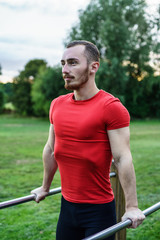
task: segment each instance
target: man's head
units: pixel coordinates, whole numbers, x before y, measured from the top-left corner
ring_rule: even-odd
[[[67,45],[67,46],[63,54],[61,61],[63,77],[65,82],[65,88],[69,90],[77,90],[88,85],[86,85],[88,81],[89,79],[90,81],[88,82],[94,82],[95,73],[97,72],[99,65],[99,52],[96,46],[90,42],[79,40],[78,41],[74,41]]]
[[[65,47],[68,48],[76,46],[81,45],[85,46],[84,53],[85,57],[86,56],[88,64],[92,62],[99,62],[100,60],[100,54],[98,48],[92,43],[88,41],[82,40],[76,40],[71,42]]]

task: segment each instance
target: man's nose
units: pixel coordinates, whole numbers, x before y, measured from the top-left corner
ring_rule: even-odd
[[[62,71],[62,73],[69,73],[69,68],[67,62],[64,66],[63,64]]]

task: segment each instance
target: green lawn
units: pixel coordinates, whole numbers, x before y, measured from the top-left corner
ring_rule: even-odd
[[[137,190],[139,203],[139,207],[143,210],[147,208],[160,201],[160,121],[138,121],[131,123],[131,148],[135,167],[137,182]],[[143,224],[138,228],[134,230],[128,230],[127,240],[134,240],[132,239],[141,240],[156,240],[160,239],[160,210],[147,217]]]
[[[43,166],[41,158],[43,147],[47,139],[49,126],[48,120],[32,118],[19,118],[1,115],[0,120],[0,201],[4,201],[27,195],[29,195],[31,190],[41,185],[43,174]],[[160,121],[137,121],[131,123],[131,147],[137,178],[137,190],[139,202],[139,207],[143,210],[157,202],[160,201]],[[0,240],[24,240],[28,239],[35,240],[46,240],[51,239],[55,240],[55,231],[60,205],[60,194],[48,197],[43,201],[38,204],[31,202],[16,206],[0,210]],[[127,240],[158,240],[160,235],[160,210],[148,217],[140,227],[134,230],[132,229],[127,230]],[[51,188],[60,187],[60,180],[59,173],[57,173]]]

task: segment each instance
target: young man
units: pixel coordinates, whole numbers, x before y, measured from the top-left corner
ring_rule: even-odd
[[[46,197],[49,191],[50,186],[57,168],[59,168],[61,177],[62,195],[61,210],[57,227],[56,240],[80,240],[111,226],[116,223],[114,196],[111,187],[109,175],[112,158],[113,156],[118,172],[120,181],[125,195],[126,207],[126,211],[122,219],[124,220],[128,218],[132,220],[132,227],[135,228],[146,218],[138,207],[136,192],[136,182],[135,175],[129,143],[130,134],[129,129],[130,116],[128,112],[118,99],[106,92],[98,89],[95,83],[95,75],[99,67],[99,52],[96,46],[89,42],[85,41],[74,41],[69,44],[64,52],[61,60],[63,77],[65,82],[65,88],[73,92],[53,100],[50,109],[50,127],[48,140],[43,151],[44,173],[43,183],[41,187],[32,191],[35,195],[35,201],[38,202]],[[114,235],[106,239],[114,240]]]

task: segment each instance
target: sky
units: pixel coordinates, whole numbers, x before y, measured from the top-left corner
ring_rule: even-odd
[[[74,24],[78,22],[78,9],[85,9],[90,0],[19,0],[0,0],[0,64],[2,68],[2,75],[0,75],[0,81],[3,82],[11,81],[13,77],[17,76],[21,70],[23,70],[25,65],[29,60],[36,59],[42,59],[46,60],[49,66],[57,65],[60,61],[64,48],[63,43],[69,31]],[[146,0],[149,5],[149,12],[154,12],[156,7],[158,6],[159,0]]]

